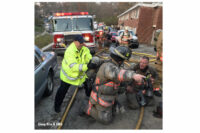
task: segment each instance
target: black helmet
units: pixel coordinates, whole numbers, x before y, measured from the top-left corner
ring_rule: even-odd
[[[121,61],[128,60],[131,56],[131,50],[127,47],[123,46],[119,46],[115,48],[113,47],[111,47],[110,50],[111,54],[110,52],[111,59],[112,58],[116,61]]]

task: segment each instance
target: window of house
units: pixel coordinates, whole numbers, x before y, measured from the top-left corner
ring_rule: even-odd
[[[136,15],[135,15],[137,19],[139,16],[139,7],[136,11]]]
[[[132,11],[131,16],[131,18],[135,18],[135,11]]]
[[[131,14],[131,18],[137,19],[139,15],[139,8],[138,8],[134,10],[133,10]]]

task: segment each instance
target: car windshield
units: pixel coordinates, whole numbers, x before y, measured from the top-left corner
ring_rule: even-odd
[[[98,27],[98,30],[103,30],[103,26],[99,26],[101,27]]]
[[[53,21],[54,31],[56,32],[71,31],[72,31],[72,23],[70,18],[66,19],[56,19]]]
[[[132,36],[136,36],[135,35],[133,31],[129,31],[129,32]],[[118,36],[123,32],[125,31],[120,31],[118,35]]]
[[[111,33],[112,36],[117,36],[117,33]]]
[[[119,37],[123,31],[120,31],[118,34]]]
[[[93,23],[92,18],[74,18],[73,21],[73,30],[76,31],[93,30]]]
[[[133,31],[128,31],[133,35],[134,37],[134,32]]]

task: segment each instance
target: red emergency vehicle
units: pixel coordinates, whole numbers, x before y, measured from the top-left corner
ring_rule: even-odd
[[[88,12],[69,12],[65,13],[55,13],[52,19],[53,27],[53,37],[54,43],[52,47],[53,51],[54,51],[58,54],[63,54],[66,48],[74,39],[77,34],[81,34],[84,38],[85,40],[85,44],[88,48],[93,49],[96,47],[95,40],[95,33],[93,25],[93,17],[91,14],[90,16]]]

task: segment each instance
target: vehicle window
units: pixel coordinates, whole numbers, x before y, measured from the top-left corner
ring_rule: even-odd
[[[35,50],[35,54],[39,57],[39,61],[42,62],[42,55],[40,54]]]
[[[93,20],[90,18],[74,18],[73,21],[73,30],[76,31],[93,30]]]
[[[112,36],[117,36],[117,34],[116,33],[112,33],[111,32]]]
[[[134,32],[133,31],[129,31],[131,35],[135,36],[134,35]]]
[[[34,63],[35,67],[35,68],[39,66],[40,63],[37,57],[35,55],[35,65]]]
[[[101,27],[98,27],[98,30],[103,30],[103,26],[99,26]]]
[[[123,32],[124,31],[120,31],[118,36],[120,36]]]
[[[56,32],[71,31],[72,31],[72,23],[70,18],[66,18],[68,19],[57,19],[53,20],[53,25],[55,33]]]

